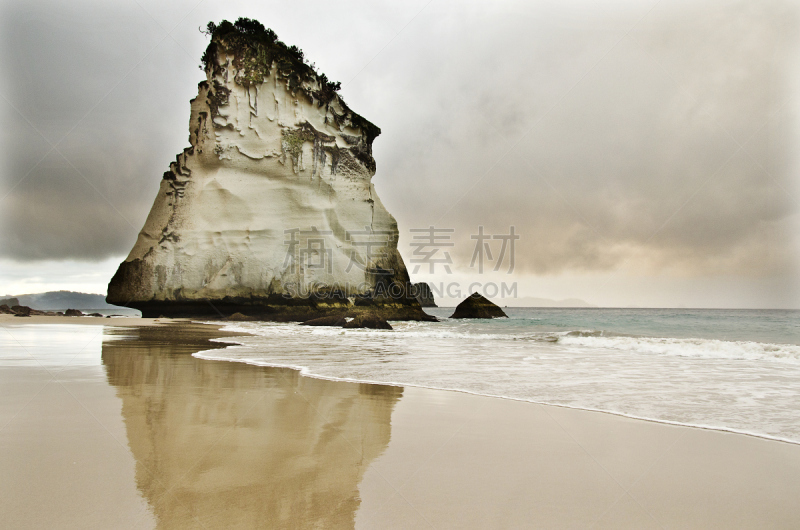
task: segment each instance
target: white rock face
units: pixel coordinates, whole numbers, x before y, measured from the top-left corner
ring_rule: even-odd
[[[198,96],[191,101],[190,144],[165,173],[157,196],[137,242],[109,285],[108,302],[140,308],[146,313],[202,313],[211,300],[216,310],[226,314],[245,306],[275,311],[283,304],[296,304],[310,291],[342,294],[351,300],[315,301],[316,306],[352,304],[355,297],[374,298],[376,287],[408,285],[408,274],[396,247],[398,235],[396,221],[382,205],[370,181],[376,170],[370,146],[379,129],[351,111],[333,91],[324,92],[324,81],[313,75],[298,82],[298,75],[275,61],[260,67],[263,82],[249,82],[242,77],[255,75],[242,64],[241,50],[232,52],[223,39],[213,38],[210,47],[206,81],[199,84]],[[413,306],[413,296],[383,301],[390,306]]]

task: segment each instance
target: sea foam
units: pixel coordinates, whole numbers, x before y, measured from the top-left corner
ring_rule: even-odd
[[[731,431],[800,443],[800,345],[767,341],[715,339],[720,329],[744,328],[739,322],[708,323],[704,338],[642,336],[643,324],[608,330],[585,327],[550,329],[531,319],[512,318],[493,321],[446,321],[438,323],[397,322],[393,331],[309,327],[283,323],[234,322],[223,329],[250,333],[235,339],[239,346],[199,353],[198,357],[298,369],[305,375],[327,379],[427,387],[619,414],[636,418]],[[785,328],[786,317],[770,317],[782,327],[766,335],[780,339],[791,336],[794,328]],[[649,330],[660,333],[665,326],[653,317]]]

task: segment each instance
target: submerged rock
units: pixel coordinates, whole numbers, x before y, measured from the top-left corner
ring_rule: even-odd
[[[341,315],[331,315],[327,316],[313,319],[302,322],[301,325],[312,326],[324,326],[341,327],[345,325],[346,323],[345,317]]]
[[[301,50],[278,41],[275,33],[253,20],[241,19],[235,23],[208,24],[212,39],[203,57],[206,79],[198,85],[198,96],[191,101],[189,144],[164,173],[155,202],[135,245],[109,284],[107,302],[141,309],[144,317],[248,314],[271,320],[304,320],[344,312],[356,301],[368,300],[384,318],[430,320],[411,291],[408,273],[397,248],[398,232],[396,221],[384,208],[370,180],[377,170],[371,146],[381,129],[351,110],[337,93],[339,87],[306,63]]]
[[[508,317],[500,307],[490,301],[479,293],[473,293],[458,305],[450,318],[491,318]]]
[[[355,317],[351,320],[343,325],[344,328],[359,328],[380,329],[393,330],[392,326],[384,319],[377,315],[373,314],[363,314]]]

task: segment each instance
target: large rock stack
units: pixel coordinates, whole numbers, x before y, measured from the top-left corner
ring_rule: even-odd
[[[299,320],[363,309],[390,319],[428,319],[411,290],[407,270],[397,249],[398,224],[381,203],[370,181],[376,170],[371,144],[381,129],[352,111],[338,95],[338,86],[305,62],[302,51],[279,41],[274,33],[255,21],[241,19],[235,23],[208,24],[211,40],[203,58],[207,79],[199,84],[198,96],[191,101],[189,147],[179,154],[163,177],[155,202],[135,245],[109,284],[107,302],[141,309],[144,316],[246,315],[279,320]]]

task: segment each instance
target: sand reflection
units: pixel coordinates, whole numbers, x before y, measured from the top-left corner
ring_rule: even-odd
[[[392,409],[402,395],[402,388],[332,382],[301,377],[295,371],[262,368],[235,363],[198,360],[189,353],[209,347],[205,340],[217,333],[196,325],[106,331],[134,340],[105,340],[101,356],[109,379],[120,397],[130,448],[137,462],[136,485],[152,507],[160,528],[352,527],[359,504],[358,485],[367,466],[386,449],[390,439]]]

